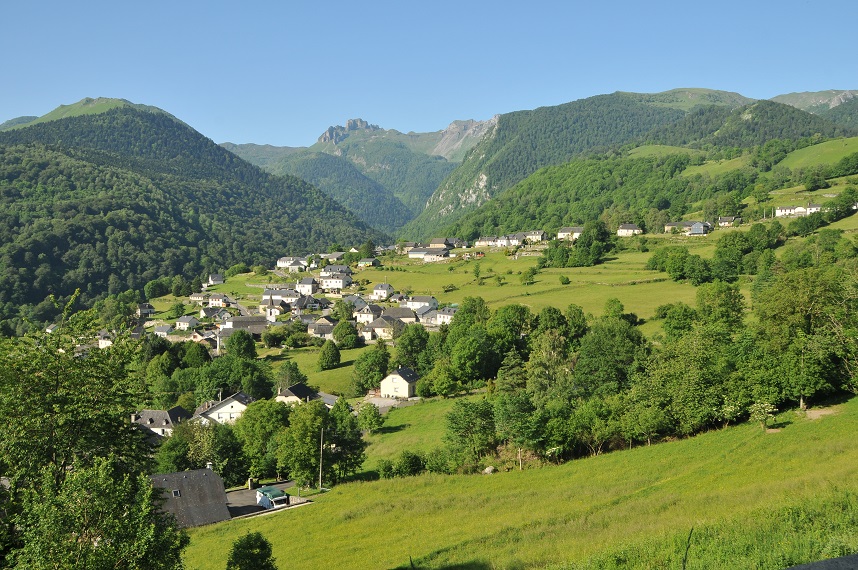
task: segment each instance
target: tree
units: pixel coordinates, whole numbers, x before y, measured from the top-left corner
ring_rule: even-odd
[[[262,399],[251,403],[234,425],[234,432],[237,438],[241,441],[244,454],[249,463],[251,477],[259,477],[273,475],[276,467],[276,461],[271,448],[271,443],[275,434],[289,425],[289,414],[291,407],[279,401]]]
[[[429,334],[421,323],[413,323],[405,326],[402,333],[398,338],[396,342],[396,354],[395,365],[409,367],[416,370],[418,367],[420,355],[426,350],[429,342]]]
[[[446,417],[446,430],[444,438],[452,447],[464,453],[470,461],[475,461],[495,447],[495,427],[492,403],[484,399],[479,401],[457,400]]]
[[[259,532],[250,532],[235,540],[232,546],[227,563],[226,570],[278,570],[274,559],[270,542]]]
[[[373,433],[382,427],[384,422],[384,418],[381,414],[377,406],[370,402],[365,402],[360,405],[357,418],[359,427],[369,433]]]
[[[285,361],[278,370],[275,379],[279,388],[286,388],[299,383],[306,383],[308,379],[306,375],[301,372],[296,362],[289,360],[291,361]]]
[[[332,466],[333,482],[341,481],[359,470],[365,459],[365,451],[367,444],[363,439],[358,419],[353,413],[345,398],[339,398],[329,412],[330,430],[326,437],[332,448]]]
[[[169,313],[170,318],[177,319],[181,317],[185,314],[185,305],[181,302],[177,302],[171,306]]]
[[[174,518],[160,512],[155,488],[147,476],[123,473],[124,467],[115,455],[93,458],[91,463],[77,462],[64,479],[57,481],[52,469],[44,469],[38,484],[26,492],[21,517],[19,521],[22,546],[16,553],[18,568],[127,568],[136,570],[157,569],[170,570],[182,567],[181,552],[189,542],[187,535],[177,528]]]
[[[390,359],[390,355],[386,345],[382,340],[379,340],[373,349],[365,352],[355,361],[351,382],[351,391],[354,396],[362,396],[369,390],[379,387],[381,381],[387,374]]]
[[[325,341],[320,350],[318,363],[318,367],[320,371],[336,368],[340,363],[340,352],[335,343],[330,339]]]
[[[735,328],[741,326],[744,316],[744,298],[737,285],[719,281],[700,286],[696,294],[698,316],[704,323],[717,324],[730,328]]]
[[[582,338],[579,355],[574,374],[576,387],[585,395],[600,395],[605,396],[619,392],[627,387],[630,376],[638,363],[643,361],[648,351],[648,344],[640,331],[623,319],[612,317],[606,317],[596,321],[588,333]]]
[[[493,403],[494,411],[494,420],[498,436],[518,448],[519,470],[523,468],[521,449],[535,447],[538,433],[538,426],[534,420],[536,409],[525,391],[517,392],[502,392],[498,394]]]
[[[235,357],[245,359],[253,359],[257,358],[256,346],[251,333],[242,329],[234,331],[226,341],[225,346],[227,353]]]
[[[342,319],[334,328],[332,332],[333,337],[339,348],[346,349],[350,349],[355,348],[358,344],[359,338],[357,331],[352,323]]]
[[[331,312],[331,316],[339,321],[348,321],[354,318],[355,305],[351,302],[340,299],[335,302],[334,307]]]
[[[290,415],[290,425],[278,433],[275,440],[275,451],[278,471],[287,473],[300,486],[309,486],[319,477],[320,446],[322,442],[322,429],[328,430],[330,426],[329,413],[323,402],[314,400],[296,407]],[[322,468],[329,478],[332,468],[331,448],[327,446],[322,448]]]

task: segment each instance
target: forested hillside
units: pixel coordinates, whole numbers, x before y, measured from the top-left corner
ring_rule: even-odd
[[[641,102],[635,94],[617,93],[593,97],[561,105],[501,115],[494,130],[472,149],[462,164],[443,183],[428,202],[426,210],[404,230],[409,237],[423,237],[433,234],[544,166],[563,163],[582,153],[624,144],[659,126],[680,120],[686,113],[681,109]]]
[[[415,216],[407,207],[384,186],[364,175],[347,159],[324,153],[307,151],[288,155],[273,163],[268,170],[276,174],[288,174],[296,176],[314,185],[339,202],[369,225],[391,234]]]
[[[359,244],[370,238],[380,243],[386,236],[372,230],[313,186],[293,177],[274,177],[236,157],[170,116],[121,107],[101,114],[64,119],[0,133],[0,319],[7,334],[19,329],[25,317],[42,323],[54,317],[53,305],[44,300],[49,293],[64,298],[81,287],[85,305],[104,294],[137,289],[155,277],[181,274],[190,279],[202,273],[222,269],[239,262],[272,264],[278,256],[324,250],[334,243]]]
[[[837,106],[820,112],[819,115],[840,126],[854,130],[858,129],[858,98],[854,98]]]

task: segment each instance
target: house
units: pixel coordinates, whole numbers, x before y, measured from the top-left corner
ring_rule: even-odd
[[[408,259],[418,259],[422,260],[426,255],[436,253],[440,249],[433,249],[431,250],[427,248],[419,248],[415,247],[408,251]]]
[[[189,297],[191,303],[195,303],[199,305],[203,305],[207,304],[210,295],[205,293],[192,293]]]
[[[474,243],[475,247],[491,247],[496,244],[497,236],[480,236]]]
[[[675,222],[670,222],[664,225],[664,233],[671,233],[675,230],[679,233],[689,234],[687,233],[690,232],[691,228],[696,222],[690,221],[679,221]]]
[[[404,328],[405,324],[400,320],[390,316],[383,315],[371,323],[362,327],[359,332],[366,342],[375,339],[391,340]]]
[[[202,319],[209,319],[223,321],[231,316],[229,312],[224,309],[215,307],[204,307],[200,309],[199,318]]]
[[[342,260],[344,258],[345,252],[331,252],[333,253],[322,254],[320,255],[321,259],[330,261],[329,262]]]
[[[404,304],[404,306],[415,311],[421,307],[427,306],[431,309],[437,309],[438,305],[437,299],[433,296],[411,296]]]
[[[617,231],[617,236],[622,237],[630,237],[636,235],[642,234],[643,230],[635,224],[620,224]]]
[[[320,273],[320,277],[323,278],[328,277],[339,274],[346,275],[352,275],[352,269],[346,265],[334,264],[336,265],[329,265],[321,269]]]
[[[523,245],[527,236],[522,232],[518,232],[520,233],[513,234],[506,236],[507,240],[509,246],[514,246],[512,247]]]
[[[200,324],[200,322],[195,316],[183,316],[176,320],[175,325],[175,329],[178,330],[186,331],[194,328]]]
[[[338,320],[328,316],[325,316],[308,325],[307,334],[328,340],[333,340],[333,331],[338,322]]]
[[[54,324],[48,325],[45,330],[46,333],[52,333],[56,331],[59,327],[59,325],[55,323]]]
[[[208,306],[222,308],[230,306],[232,302],[227,295],[218,293],[214,293],[209,296],[208,301]]]
[[[406,399],[414,396],[415,392],[416,384],[419,379],[417,375],[412,369],[405,367],[401,367],[394,371],[381,380],[380,397]]]
[[[821,212],[822,208],[823,207],[819,204],[813,204],[809,203],[807,206],[806,210],[806,214],[809,215],[816,213]]]
[[[371,258],[365,258],[358,261],[358,268],[374,267],[381,266],[381,262],[377,258],[373,257]]]
[[[391,317],[401,321],[407,324],[416,322],[417,320],[416,316],[413,310],[406,307],[393,307],[384,309],[383,315]]]
[[[212,286],[219,285],[225,283],[224,275],[220,274],[210,274],[207,281],[205,285],[208,286]]]
[[[354,310],[359,310],[365,307],[367,303],[363,298],[357,295],[346,295],[348,296],[343,296],[341,300],[345,303],[349,303],[353,306]]]
[[[735,226],[741,224],[742,218],[738,217],[727,216],[719,217],[717,223],[719,227],[726,227]]]
[[[276,268],[285,269],[291,272],[296,271],[301,271],[307,267],[308,263],[307,259],[303,257],[298,257],[286,256],[278,259],[276,263]],[[300,266],[300,269],[293,269]]]
[[[353,316],[357,324],[369,324],[383,314],[383,308],[375,304],[367,304],[362,308],[353,312]]]
[[[295,289],[298,293],[305,296],[314,294],[320,290],[319,283],[312,277],[307,277],[302,279],[296,284]]]
[[[570,241],[578,239],[583,231],[583,227],[563,227],[558,230],[557,240],[568,240]]]
[[[531,243],[536,243],[540,242],[545,241],[547,236],[545,232],[540,230],[532,230],[525,233],[525,239]]]
[[[337,292],[341,291],[352,284],[352,280],[350,275],[337,273],[323,278],[322,277],[321,288],[327,292]]]
[[[787,217],[796,215],[796,206],[780,206],[775,209],[775,217]]]
[[[195,410],[193,417],[198,419],[204,423],[207,423],[211,421],[223,424],[234,423],[244,412],[249,404],[253,402],[253,398],[240,391],[222,400],[218,401],[213,400],[205,402]]]
[[[443,261],[450,257],[450,250],[444,249],[434,250],[434,253],[428,253],[424,255],[422,259],[424,263],[430,263],[434,262]]]
[[[156,436],[161,437],[168,437],[172,435],[173,430],[178,424],[191,418],[191,413],[178,405],[168,410],[142,410],[131,415],[131,421],[141,426]]]
[[[392,285],[385,283],[374,285],[373,291],[370,297],[373,300],[379,301],[383,301],[389,298],[394,293],[394,289]]]
[[[173,328],[169,325],[159,325],[161,326],[156,326],[154,330],[154,334],[162,338],[166,338],[169,334],[173,332]]]
[[[261,302],[266,305],[271,299],[276,303],[281,301],[290,304],[295,302],[302,297],[302,293],[301,293],[295,289],[287,288],[274,288],[270,289],[266,288],[263,291]]]
[[[694,236],[704,236],[708,234],[710,229],[709,224],[702,222],[695,222],[691,227],[687,235]]]
[[[96,339],[98,344],[98,348],[103,349],[108,347],[113,344],[113,334],[109,333],[106,329],[101,329],[96,335]]]
[[[163,501],[160,505],[161,510],[174,516],[179,527],[186,528],[222,522],[231,518],[227,505],[227,499],[223,479],[211,469],[206,468],[175,473],[155,475],[150,476],[153,487],[160,492]]]
[[[279,388],[274,400],[291,405],[298,404],[318,399],[318,393],[310,388],[305,383],[298,383],[286,388]]]
[[[452,321],[455,314],[459,309],[455,307],[445,307],[445,308],[438,310],[435,320],[437,325],[441,325],[445,324],[449,325]]]
[[[258,316],[234,316],[227,319],[221,325],[222,336],[225,338],[229,336],[236,330],[245,330],[249,332],[253,335],[258,336],[265,332],[268,327],[269,322],[266,315]]]
[[[154,306],[149,303],[142,303],[137,305],[136,315],[138,318],[145,319],[154,316],[156,312]]]
[[[447,238],[432,238],[427,246],[428,249],[454,249],[454,243],[451,239]]]
[[[291,304],[293,315],[300,315],[305,310],[315,310],[326,309],[330,307],[332,303],[326,299],[322,298],[317,298],[311,295],[302,297],[293,303]]]

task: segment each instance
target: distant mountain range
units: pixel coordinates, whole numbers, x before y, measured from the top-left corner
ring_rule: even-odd
[[[421,239],[451,233],[466,237],[526,225],[546,229],[603,215],[608,210],[618,215],[678,216],[699,199],[747,192],[746,172],[720,186],[689,184],[676,178],[681,162],[710,153],[742,154],[778,141],[775,154],[753,159],[770,166],[775,156],[821,139],[855,135],[858,124],[857,92],[838,90],[777,96],[773,101],[755,101],[735,93],[702,89],[678,89],[656,94],[617,92],[559,105],[499,115],[488,121],[453,121],[446,129],[430,133],[400,133],[357,119],[326,129],[313,146],[300,148],[249,144],[215,144],[166,111],[117,99],[86,99],[39,117],[17,117],[0,125],[0,322],[44,321],[54,309],[44,296],[52,292],[63,298],[80,286],[87,302],[159,277],[219,270],[237,262],[271,264],[276,257],[397,237]],[[668,145],[685,153],[686,159],[628,159],[628,150],[646,144]]]

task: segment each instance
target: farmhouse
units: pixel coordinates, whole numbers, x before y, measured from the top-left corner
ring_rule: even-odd
[[[635,224],[620,224],[617,231],[617,236],[622,237],[630,237],[636,235],[642,234],[643,230]]]
[[[307,277],[300,280],[296,285],[295,289],[299,294],[304,295],[312,295],[319,291],[320,287],[318,282],[312,277]]]
[[[574,240],[578,239],[583,231],[583,227],[564,227],[558,230],[557,240]]]
[[[417,375],[412,369],[405,367],[401,367],[381,380],[380,397],[407,399],[414,396],[415,392],[416,384],[419,379]]]
[[[372,293],[369,297],[373,300],[379,301],[383,301],[389,298],[394,292],[394,288],[389,284],[385,283],[375,285]]]
[[[215,422],[223,424],[233,423],[241,416],[253,399],[243,392],[239,391],[223,400],[217,402],[212,400],[205,402],[196,409],[193,417],[199,419],[202,423]]]
[[[191,418],[191,414],[186,410],[178,405],[168,410],[147,410],[145,409],[131,415],[131,421],[143,427],[148,432],[158,437],[170,437],[174,428],[180,423]]]
[[[192,316],[185,315],[176,320],[175,325],[175,329],[178,330],[186,331],[194,328],[200,324],[200,321],[196,317]]]

